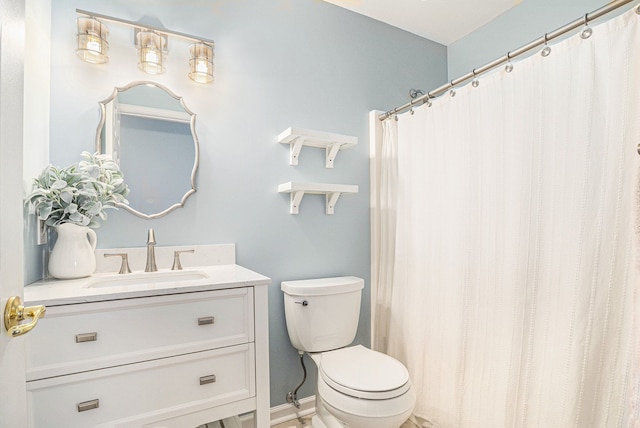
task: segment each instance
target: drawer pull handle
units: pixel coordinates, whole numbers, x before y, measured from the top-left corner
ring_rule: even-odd
[[[199,326],[206,325],[214,324],[214,318],[213,316],[209,316],[207,317],[202,317],[198,318],[198,324]]]
[[[210,375],[206,376],[200,377],[200,385],[203,385],[212,383],[216,382],[216,376],[214,375]]]
[[[99,408],[99,399],[96,399],[88,401],[77,404],[77,410],[78,412],[82,412],[94,409]]]
[[[90,333],[76,334],[75,339],[76,343],[80,343],[87,342],[97,341],[97,332],[92,332]]]

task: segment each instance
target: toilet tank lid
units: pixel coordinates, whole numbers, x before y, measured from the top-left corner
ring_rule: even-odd
[[[338,277],[313,279],[306,280],[286,281],[281,283],[281,290],[286,294],[296,296],[312,296],[338,294],[361,290],[364,286],[364,279],[353,276]]]

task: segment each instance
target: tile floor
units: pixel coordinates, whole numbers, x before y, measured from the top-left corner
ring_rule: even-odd
[[[272,427],[271,428],[311,428],[311,419],[313,415],[309,415],[298,419],[296,419],[279,424]],[[415,428],[416,425],[408,421],[399,428]]]
[[[289,421],[276,425],[270,428],[311,428],[311,419],[313,415],[309,415],[300,418]]]

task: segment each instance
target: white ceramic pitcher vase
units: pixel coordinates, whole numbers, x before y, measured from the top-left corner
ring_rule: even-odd
[[[48,269],[51,276],[60,279],[71,279],[85,277],[90,275],[94,272],[96,267],[95,251],[97,240],[96,233],[88,227],[69,223],[65,223],[55,227],[57,234],[57,240],[50,255]]]

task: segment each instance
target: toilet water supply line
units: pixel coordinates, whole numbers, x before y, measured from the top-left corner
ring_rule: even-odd
[[[302,386],[306,380],[307,375],[307,371],[303,359],[304,355],[304,351],[298,351],[301,365],[303,370],[303,378],[299,385],[296,387],[294,391],[288,391],[286,398],[287,403],[293,404],[297,409],[300,409],[300,404],[297,398],[297,392]]]

